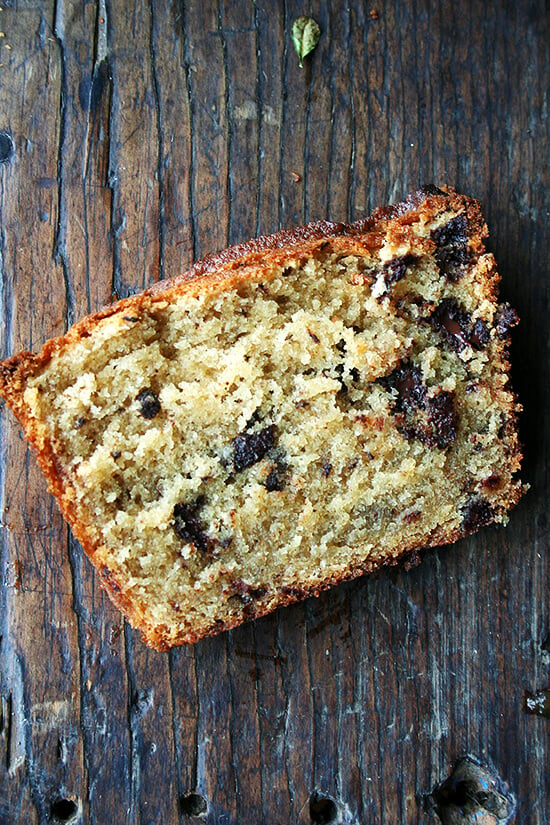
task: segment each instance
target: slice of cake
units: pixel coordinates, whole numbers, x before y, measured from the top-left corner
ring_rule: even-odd
[[[516,430],[517,403],[508,385],[507,342],[517,316],[507,304],[498,305],[495,261],[482,244],[487,231],[477,202],[453,192],[429,187],[352,225],[323,222],[251,241],[200,261],[189,272],[115,304],[77,323],[65,336],[48,341],[39,354],[19,353],[0,366],[0,391],[19,420],[69,524],[98,571],[107,592],[152,647],[163,648],[194,641],[410,555],[422,548],[453,541],[492,522],[503,523],[524,489],[516,477],[521,457]]]

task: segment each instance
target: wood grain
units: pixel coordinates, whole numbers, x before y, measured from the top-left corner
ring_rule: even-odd
[[[497,7],[468,0],[371,3],[159,0],[5,0],[0,5],[0,130],[13,139],[14,152],[0,162],[0,344],[2,356],[37,347],[86,313],[187,267],[197,257],[252,236],[317,218],[354,219],[426,182],[448,183],[482,200],[503,282],[502,295],[518,308],[523,321],[513,338],[513,381],[524,404],[525,477],[532,487],[505,529],[490,528],[447,549],[427,551],[421,566],[354,582],[213,639],[165,654],[149,652],[106,599],[88,562],[66,528],[10,414],[1,410],[0,823],[80,822],[95,825],[205,822],[220,825],[303,825],[324,821],[381,825],[426,825],[439,819],[429,798],[460,756],[470,753],[498,775],[515,801],[514,824],[545,825],[550,821],[550,721],[525,712],[524,693],[550,687],[550,651],[548,495],[550,381],[548,355],[550,135],[547,105],[550,52],[549,10],[544,0],[503,0]],[[313,15],[323,30],[318,47],[300,70],[288,33],[293,20],[304,12]]]

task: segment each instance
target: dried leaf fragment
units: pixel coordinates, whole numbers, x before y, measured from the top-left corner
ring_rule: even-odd
[[[315,20],[306,16],[301,16],[293,22],[291,33],[293,43],[299,58],[299,66],[303,68],[303,61],[306,56],[315,49],[319,41],[321,31],[319,26]]]

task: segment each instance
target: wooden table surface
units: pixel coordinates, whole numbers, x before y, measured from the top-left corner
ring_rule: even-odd
[[[355,219],[427,182],[451,185],[482,200],[502,278],[502,295],[518,309],[523,321],[513,336],[513,381],[526,409],[520,421],[526,456],[523,476],[532,486],[505,528],[489,528],[450,547],[426,552],[421,566],[357,581],[210,640],[162,654],[147,649],[102,593],[97,578],[59,515],[11,414],[1,410],[0,824],[23,823],[281,825],[333,822],[384,825],[548,824],[550,820],[550,717],[528,711],[525,697],[550,688],[549,542],[548,537],[549,396],[548,321],[550,241],[549,6],[544,0],[454,0],[373,0],[369,2],[266,0],[2,0],[0,13],[0,297],[2,356],[39,345],[90,311],[187,267],[195,258],[252,236],[315,219]],[[300,69],[290,38],[291,23],[301,14],[311,14],[322,28],[319,45]],[[463,756],[452,781],[440,787]]]

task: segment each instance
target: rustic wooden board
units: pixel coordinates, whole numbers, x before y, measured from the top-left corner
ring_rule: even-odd
[[[222,825],[335,822],[424,825],[439,819],[428,797],[466,753],[480,760],[506,784],[517,825],[546,825],[550,820],[550,719],[525,713],[525,692],[550,688],[550,648],[548,504],[549,416],[548,310],[550,245],[549,12],[545,0],[504,0],[497,4],[424,0],[362,3],[229,0],[4,0],[0,5],[0,343],[2,356],[39,345],[87,312],[187,267],[197,257],[253,235],[318,218],[354,219],[426,182],[448,183],[482,200],[503,279],[502,292],[519,310],[523,321],[513,338],[514,382],[525,405],[522,426],[526,448],[525,477],[533,486],[504,529],[490,528],[445,550],[427,551],[422,566],[352,583],[216,638],[167,653],[151,653],[106,599],[88,562],[66,528],[10,414],[1,411],[0,823],[82,822],[91,825],[207,822]],[[293,19],[311,13],[322,27],[320,43],[301,70],[288,35]],[[444,824],[474,821],[465,814],[452,820],[445,805],[438,811]],[[502,812],[482,815],[484,825],[504,821]]]

